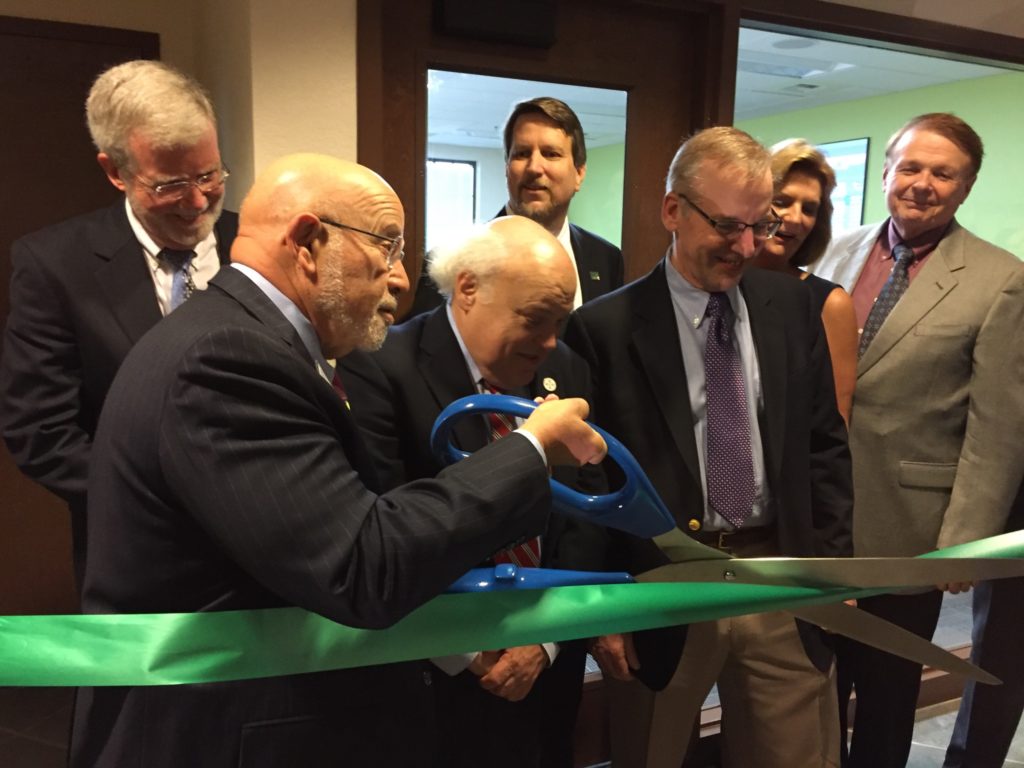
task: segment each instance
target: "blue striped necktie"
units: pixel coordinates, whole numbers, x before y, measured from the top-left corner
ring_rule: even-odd
[[[173,311],[192,295],[196,288],[191,273],[191,262],[195,255],[194,250],[179,250],[164,248],[158,253],[158,260],[171,266],[173,270],[173,279],[169,311]]]

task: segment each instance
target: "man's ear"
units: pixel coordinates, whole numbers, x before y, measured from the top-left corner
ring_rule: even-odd
[[[663,199],[661,213],[661,220],[666,230],[673,232],[678,229],[678,220],[680,213],[680,205],[678,196],[671,192],[667,192]]]
[[[315,215],[308,213],[297,214],[288,224],[283,237],[286,245],[296,256],[296,260],[300,268],[312,278],[315,278],[317,253],[325,238],[322,224]]]
[[[452,302],[455,307],[463,310],[467,310],[476,303],[479,297],[480,287],[479,281],[475,273],[465,270],[457,274],[453,288]]]
[[[576,168],[577,178],[575,186],[575,192],[579,192],[580,189],[585,177],[587,168],[585,162],[584,164]]]
[[[97,156],[97,161],[106,175],[111,184],[120,191],[124,192],[126,188],[126,184],[123,178],[120,170],[116,165],[111,157],[106,153],[100,152]]]

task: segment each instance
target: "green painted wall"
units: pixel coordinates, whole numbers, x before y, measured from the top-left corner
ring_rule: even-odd
[[[784,138],[800,136],[816,143],[870,137],[864,223],[880,221],[887,215],[881,185],[884,148],[889,136],[908,119],[929,111],[952,111],[964,118],[978,131],[985,143],[986,157],[979,179],[957,216],[960,222],[978,235],[1024,258],[1024,197],[1019,180],[1024,180],[1024,151],[1020,137],[1024,128],[1024,73],[1016,72],[802,110],[736,123],[768,146]],[[624,144],[588,150],[588,177],[572,204],[570,217],[572,221],[620,245],[624,157]]]
[[[918,89],[740,122],[736,123],[768,146],[787,137],[802,137],[814,143],[870,137],[864,223],[879,221],[887,216],[881,184],[885,144],[892,133],[912,116],[933,111],[952,111],[970,123],[983,139],[986,152],[981,173],[969,197],[958,212],[958,221],[978,235],[1024,258],[1024,151],[1022,147],[1022,132],[1024,125],[1024,73],[1005,74]]]
[[[624,178],[624,144],[587,149],[587,174],[580,190],[572,200],[569,217],[571,222],[597,234],[617,245],[621,245],[621,228]]]

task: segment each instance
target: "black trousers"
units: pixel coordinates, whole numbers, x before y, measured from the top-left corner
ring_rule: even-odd
[[[1024,607],[1024,577],[979,583],[974,591],[973,602],[972,662],[1001,679],[1004,684],[996,686],[967,682],[952,738],[945,757],[944,768],[1002,768],[1024,708],[1024,661],[1020,658],[1023,650],[1020,626],[1020,614]]]
[[[573,733],[581,696],[586,653],[583,641],[563,643],[555,663],[541,673],[528,695],[521,701],[509,702],[481,688],[476,677],[469,670],[451,678],[438,670],[433,675],[438,731],[438,749],[432,765],[437,768],[573,768]]]
[[[836,651],[841,733],[841,765],[847,768],[903,768],[909,756],[922,669],[921,665],[843,637],[838,637]],[[933,635],[941,608],[943,593],[936,589],[920,595],[883,595],[857,600],[860,608],[927,639]],[[856,690],[857,703],[854,729],[850,743],[846,744],[847,710],[852,687]]]

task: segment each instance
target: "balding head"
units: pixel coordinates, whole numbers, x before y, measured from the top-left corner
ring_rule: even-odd
[[[291,299],[313,324],[326,357],[341,357],[356,348],[377,348],[382,343],[388,326],[394,321],[397,293],[408,288],[408,281],[400,261],[388,268],[390,241],[401,236],[404,225],[404,211],[392,188],[378,175],[361,165],[324,155],[296,154],[276,160],[260,174],[241,207],[239,232],[232,248],[232,260],[252,267]]]
[[[470,354],[488,382],[502,390],[525,385],[532,379],[538,367],[555,347],[559,329],[572,308],[577,279],[574,264],[558,240],[539,224],[520,216],[506,216],[482,226],[457,246],[436,253],[430,265],[431,276],[450,300],[456,324]]]

